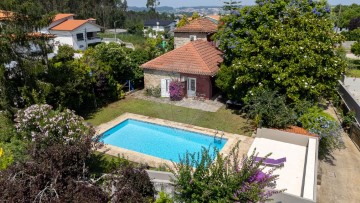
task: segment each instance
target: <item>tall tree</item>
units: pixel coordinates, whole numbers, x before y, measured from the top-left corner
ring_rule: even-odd
[[[150,11],[154,11],[154,12],[156,11],[156,7],[160,5],[160,1],[158,0],[147,0],[146,6],[149,10],[150,8]]]
[[[229,0],[231,1],[224,1],[224,4],[223,9],[226,11],[232,10],[240,8],[240,5],[241,1]]]
[[[231,15],[223,17],[224,25],[217,35],[220,42],[220,47],[224,52],[224,63],[221,68],[216,84],[231,98],[242,99],[256,88],[262,87],[276,90],[281,94],[285,94],[289,100],[294,101],[305,99],[316,99],[320,97],[327,97],[335,93],[338,80],[345,67],[345,63],[334,50],[335,45],[341,43],[343,37],[333,32],[333,22],[330,16],[330,6],[324,1],[291,0],[273,1],[259,0],[257,5],[232,11]]]
[[[45,72],[47,68],[47,52],[50,48],[47,42],[49,38],[45,35],[35,34],[34,31],[46,26],[52,21],[52,15],[48,13],[40,6],[38,0],[21,0],[19,1],[5,0],[0,2],[0,10],[11,11],[6,13],[7,17],[1,19],[0,34],[0,92],[1,96],[0,109],[11,109],[11,107],[24,107],[30,99],[33,102],[39,101],[46,92],[47,84],[43,83],[37,79],[37,76]]]

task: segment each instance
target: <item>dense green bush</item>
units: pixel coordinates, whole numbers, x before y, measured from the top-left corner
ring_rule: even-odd
[[[360,40],[360,28],[356,28],[358,29],[355,29],[351,31],[344,31],[340,33],[344,36],[345,36],[346,40],[349,41],[356,41]]]
[[[351,51],[354,55],[359,56],[360,56],[360,38],[358,41],[354,43],[351,47]]]
[[[273,175],[273,169],[265,173],[261,173],[261,162],[258,163],[254,162],[254,152],[250,157],[240,160],[238,156],[238,144],[228,156],[222,156],[217,150],[212,156],[209,149],[203,149],[201,153],[187,154],[181,158],[180,163],[174,163],[175,170],[173,172],[176,178],[174,181],[175,187],[175,200],[182,202],[195,202],[199,203],[218,202],[264,202],[271,199],[272,194],[282,192],[282,190],[275,190],[277,175]]]
[[[11,154],[6,154],[7,159],[0,166],[6,165],[6,169],[0,171],[0,195],[2,200],[10,202],[21,202],[24,200],[35,202],[40,200],[46,202],[141,202],[146,202],[153,201],[154,193],[154,188],[146,172],[144,167],[136,168],[129,164],[115,162],[108,168],[107,174],[99,173],[91,173],[90,168],[88,164],[95,150],[100,147],[99,138],[95,136],[95,130],[91,127],[84,124],[83,119],[67,109],[62,111],[58,110],[54,110],[48,105],[33,105],[26,109],[19,111],[16,116],[16,129],[24,138],[24,140],[28,140],[27,151],[28,158],[26,160],[15,162],[8,167],[8,163],[12,161]]]
[[[294,110],[286,104],[286,99],[284,95],[279,95],[277,91],[272,91],[262,88],[258,88],[250,92],[244,100],[245,105],[243,109],[248,117],[255,120],[256,123],[264,127],[285,128],[290,125],[295,124],[296,118],[296,114]]]
[[[162,97],[161,96],[161,87],[159,86],[155,86],[157,87],[151,87],[145,88],[145,95],[148,96],[152,96],[158,98]]]
[[[169,196],[166,192],[162,191],[160,192],[159,193],[159,197],[160,198],[156,199],[155,203],[172,203],[174,202],[170,196],[170,194]]]
[[[240,100],[251,91],[260,86],[277,91],[288,99],[294,101],[303,100],[315,100],[320,97],[329,98],[332,94],[336,94],[336,86],[341,74],[345,68],[345,62],[335,51],[335,45],[342,43],[343,37],[333,31],[334,23],[331,16],[331,7],[324,1],[284,0],[272,1],[258,0],[254,6],[247,6],[232,11],[230,15],[225,15],[222,19],[222,23],[219,30],[215,36],[220,42],[219,48],[224,51],[224,62],[221,67],[216,82],[217,86],[230,98]]]

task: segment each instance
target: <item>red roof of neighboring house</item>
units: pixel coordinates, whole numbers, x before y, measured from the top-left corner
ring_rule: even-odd
[[[210,15],[206,17],[219,21],[220,19],[220,15]]]
[[[54,20],[53,18],[53,22],[56,21],[69,17],[74,16],[74,14],[69,14],[71,13],[68,14],[63,13],[55,15]]]
[[[199,18],[189,22],[189,23],[181,27],[175,29],[174,32],[194,32],[209,33],[213,33],[217,32],[217,24],[213,22],[207,18]]]
[[[289,128],[285,129],[281,129],[281,131],[285,131],[286,132],[300,134],[309,136],[314,137],[318,137],[318,135],[311,133],[305,129],[297,126],[290,126]]]
[[[89,22],[88,20],[66,20],[66,21],[50,29],[52,30],[67,31],[71,31]]]
[[[210,43],[202,40],[197,40],[188,43],[181,47],[171,51],[148,62],[142,65],[141,67],[147,69],[161,70],[166,71],[184,73],[194,74],[201,75],[208,75],[212,76],[216,74],[219,69],[219,65],[223,60],[222,56],[222,52]]]
[[[5,20],[9,19],[14,16],[14,12],[2,10],[0,10],[0,20]]]

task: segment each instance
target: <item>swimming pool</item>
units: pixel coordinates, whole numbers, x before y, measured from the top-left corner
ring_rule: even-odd
[[[179,129],[131,119],[127,119],[102,134],[103,135],[101,139],[104,143],[118,147],[130,150],[149,155],[176,162],[179,162],[179,155],[181,156],[188,152],[192,153],[201,151],[202,147],[215,147],[220,151],[228,141],[224,138],[215,142],[213,137],[208,135]],[[213,154],[213,149],[209,151]]]

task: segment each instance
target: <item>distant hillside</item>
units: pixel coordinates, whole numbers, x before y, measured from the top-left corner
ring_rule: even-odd
[[[157,7],[156,10],[156,11],[161,12],[170,12],[174,10],[174,8],[173,7],[163,6],[159,6],[161,7]],[[146,11],[149,9],[145,7],[142,7],[130,6],[129,5],[128,10],[135,11]]]
[[[180,7],[176,9],[186,9],[190,8],[197,9],[201,9],[216,8],[222,8],[222,6],[196,6],[192,7]]]

